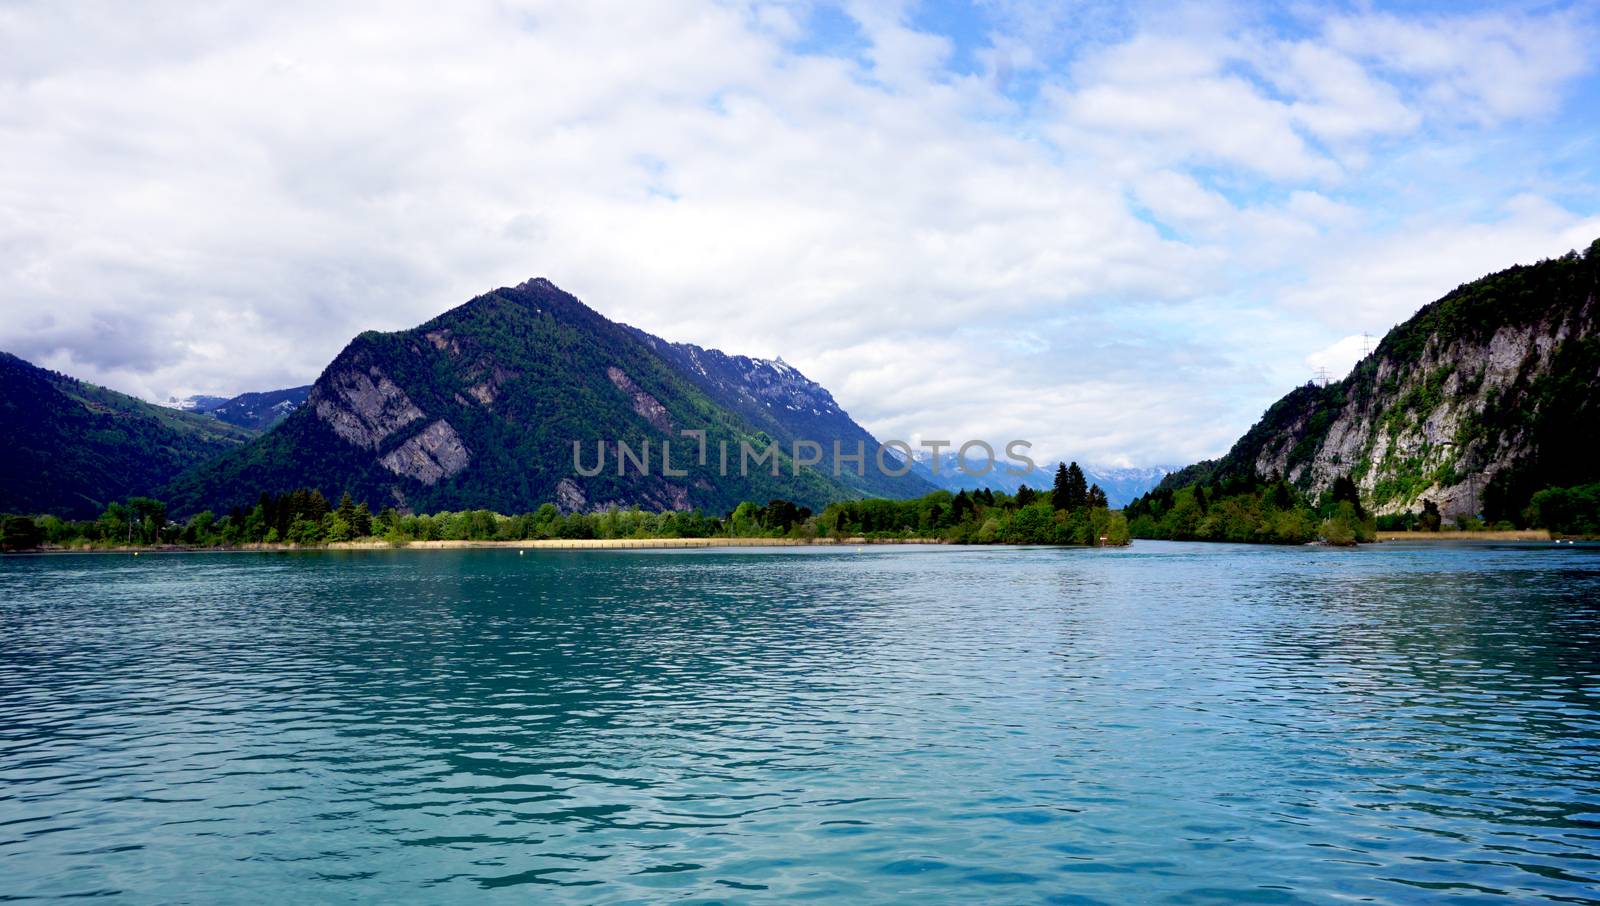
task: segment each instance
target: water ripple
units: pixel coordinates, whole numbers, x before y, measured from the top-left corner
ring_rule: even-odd
[[[1098,903],[1542,901],[1600,903],[1600,551],[1582,546],[1387,546],[1341,551],[1141,543],[1125,551],[881,548],[853,551],[424,552],[4,558],[0,567],[0,900],[96,895],[149,903],[263,899],[610,902],[800,898]]]

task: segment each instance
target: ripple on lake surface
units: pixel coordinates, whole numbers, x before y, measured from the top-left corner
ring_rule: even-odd
[[[637,902],[832,897],[841,901],[1174,902],[1600,901],[1600,551],[1579,547],[1374,547],[1351,551],[1141,544],[1126,550],[875,548],[852,550],[581,552],[460,551],[8,558],[0,561],[0,899],[117,893],[137,902],[375,900]]]

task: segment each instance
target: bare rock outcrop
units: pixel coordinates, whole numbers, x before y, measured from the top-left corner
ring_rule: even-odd
[[[331,375],[326,383],[320,381],[310,392],[308,400],[319,418],[343,439],[355,445],[374,450],[386,439],[405,426],[424,417],[424,413],[377,366],[365,370],[350,368]]]
[[[607,366],[606,373],[612,384],[629,397],[634,411],[659,430],[671,433],[673,426],[670,416],[665,407],[656,399],[637,385],[623,370],[615,366]]]
[[[569,477],[560,481],[555,488],[555,502],[560,509],[566,512],[581,512],[587,504],[587,497],[576,481]]]
[[[431,424],[380,459],[381,464],[395,474],[414,479],[431,486],[443,478],[457,474],[469,464],[471,456],[454,429],[447,421],[440,419]]]

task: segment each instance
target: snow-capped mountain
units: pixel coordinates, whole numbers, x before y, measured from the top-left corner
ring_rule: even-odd
[[[995,443],[996,457],[995,467],[987,474],[980,476],[970,475],[960,469],[956,453],[951,451],[941,453],[938,473],[933,472],[931,459],[926,450],[919,450],[914,457],[920,467],[916,472],[931,482],[952,492],[985,488],[1013,493],[1024,484],[1036,490],[1048,489],[1053,484],[1056,461],[1038,461],[1036,468],[1027,474],[1017,475],[1007,469],[1014,464],[1005,458],[1003,445]],[[1080,464],[1088,481],[1101,487],[1112,507],[1120,507],[1155,487],[1173,469],[1163,466],[1127,468]],[[971,467],[978,469],[983,465],[981,453],[975,453],[975,458],[968,461]]]
[[[310,390],[310,385],[271,391],[249,392],[230,398],[206,395],[197,395],[184,398],[169,398],[168,407],[204,415],[223,422],[259,432],[268,431],[304,403]]]

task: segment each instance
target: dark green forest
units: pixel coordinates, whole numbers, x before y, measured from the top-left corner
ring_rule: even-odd
[[[0,478],[0,506],[17,512],[86,519],[102,511],[109,502],[152,491],[191,467],[245,444],[254,434],[237,426],[159,406],[37,367],[11,355],[0,352]]]

